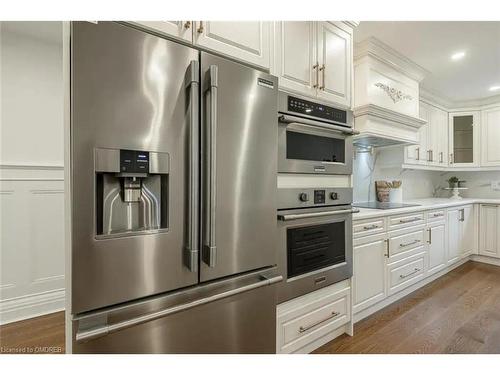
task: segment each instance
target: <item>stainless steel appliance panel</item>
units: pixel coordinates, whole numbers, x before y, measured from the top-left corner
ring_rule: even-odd
[[[198,283],[198,273],[190,271],[183,258],[188,235],[188,166],[191,132],[198,132],[198,121],[191,116],[191,103],[197,108],[197,90],[192,90],[185,78],[192,61],[198,61],[199,53],[195,50],[112,22],[73,22],[71,38],[72,58],[72,122],[71,126],[72,148],[72,314],[79,313],[191,285]],[[94,154],[96,148],[127,149],[165,153],[169,154],[168,187],[168,231],[152,231],[148,234],[108,239],[96,239]]]
[[[276,150],[277,138],[276,123],[277,101],[277,78],[257,70],[202,52],[201,56],[202,108],[202,156],[204,192],[202,206],[203,211],[202,258],[200,269],[200,281],[206,281],[275,264],[276,230],[276,175],[277,171]]]
[[[278,303],[281,303],[343,280],[351,278],[353,270],[353,253],[352,213],[357,211],[351,207],[352,197],[352,188],[283,188],[278,191],[278,263],[278,270],[284,277],[284,281],[277,286],[277,295]],[[339,247],[345,249],[344,261],[320,268],[295,276],[289,274],[290,259],[288,257],[288,230],[313,228],[320,225],[343,223],[344,236],[336,238],[330,238],[329,241],[339,241]]]
[[[81,316],[73,322],[73,331],[74,353],[275,353],[276,315],[275,284],[283,278],[277,275],[276,268],[262,272],[247,274],[243,276],[198,286],[162,297],[153,298],[119,307]]]

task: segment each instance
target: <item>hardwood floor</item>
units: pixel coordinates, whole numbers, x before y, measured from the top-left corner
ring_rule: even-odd
[[[313,353],[500,353],[500,267],[473,262],[468,262],[462,266],[360,322],[355,325],[355,336],[344,335],[318,349]],[[34,353],[49,349],[55,353],[64,353],[64,313],[60,312],[32,319],[0,326],[0,349],[2,353]]]
[[[317,349],[314,353],[399,353],[500,353],[500,267],[473,262],[469,262],[369,317],[355,324],[353,337],[344,335]]]
[[[45,353],[58,354],[65,352],[65,329],[64,312],[58,312],[39,317],[0,326],[0,353],[3,354]]]

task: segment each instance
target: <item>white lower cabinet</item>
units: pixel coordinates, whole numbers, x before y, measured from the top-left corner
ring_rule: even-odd
[[[346,280],[283,303],[277,306],[277,318],[276,349],[277,353],[308,353],[343,333],[347,331],[347,326],[351,319],[350,281]]]
[[[454,263],[464,257],[469,255],[475,251],[475,225],[472,205],[465,206],[449,208],[447,212],[447,223],[448,227],[447,244],[447,263],[450,264]]]
[[[424,246],[418,248],[422,251],[407,258],[388,265],[388,279],[389,283],[388,288],[388,296],[396,293],[423,279],[425,271],[425,260],[426,254]]]
[[[444,221],[443,222],[435,223],[428,225],[426,230],[428,235],[427,239],[428,249],[428,267],[427,272],[429,275],[434,273],[446,267],[447,262],[446,253],[446,225]]]
[[[493,257],[500,258],[500,205],[485,204],[481,204],[480,209],[480,232],[479,236],[480,246],[479,254]]]
[[[376,235],[354,240],[353,255],[353,313],[356,313],[385,299],[387,295],[386,288],[386,271],[387,241],[386,234]]]

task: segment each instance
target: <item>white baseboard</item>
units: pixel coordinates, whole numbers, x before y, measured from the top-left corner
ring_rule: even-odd
[[[467,257],[462,259],[456,263],[443,269],[436,273],[431,275],[411,286],[393,295],[388,297],[374,305],[367,308],[353,315],[353,322],[356,323],[395,302],[399,300],[409,294],[419,289],[456,268],[471,260],[471,257]]]
[[[31,318],[55,312],[64,310],[65,306],[65,293],[64,289],[59,289],[57,290],[25,296],[18,297],[6,300],[0,301],[0,325]]]
[[[500,259],[482,255],[471,255],[471,259],[472,261],[484,263],[493,265],[498,266],[500,266]]]

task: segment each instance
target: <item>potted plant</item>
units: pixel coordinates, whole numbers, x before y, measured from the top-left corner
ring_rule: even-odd
[[[448,183],[450,188],[456,188],[458,187],[459,179],[455,176],[451,176],[447,181]]]

